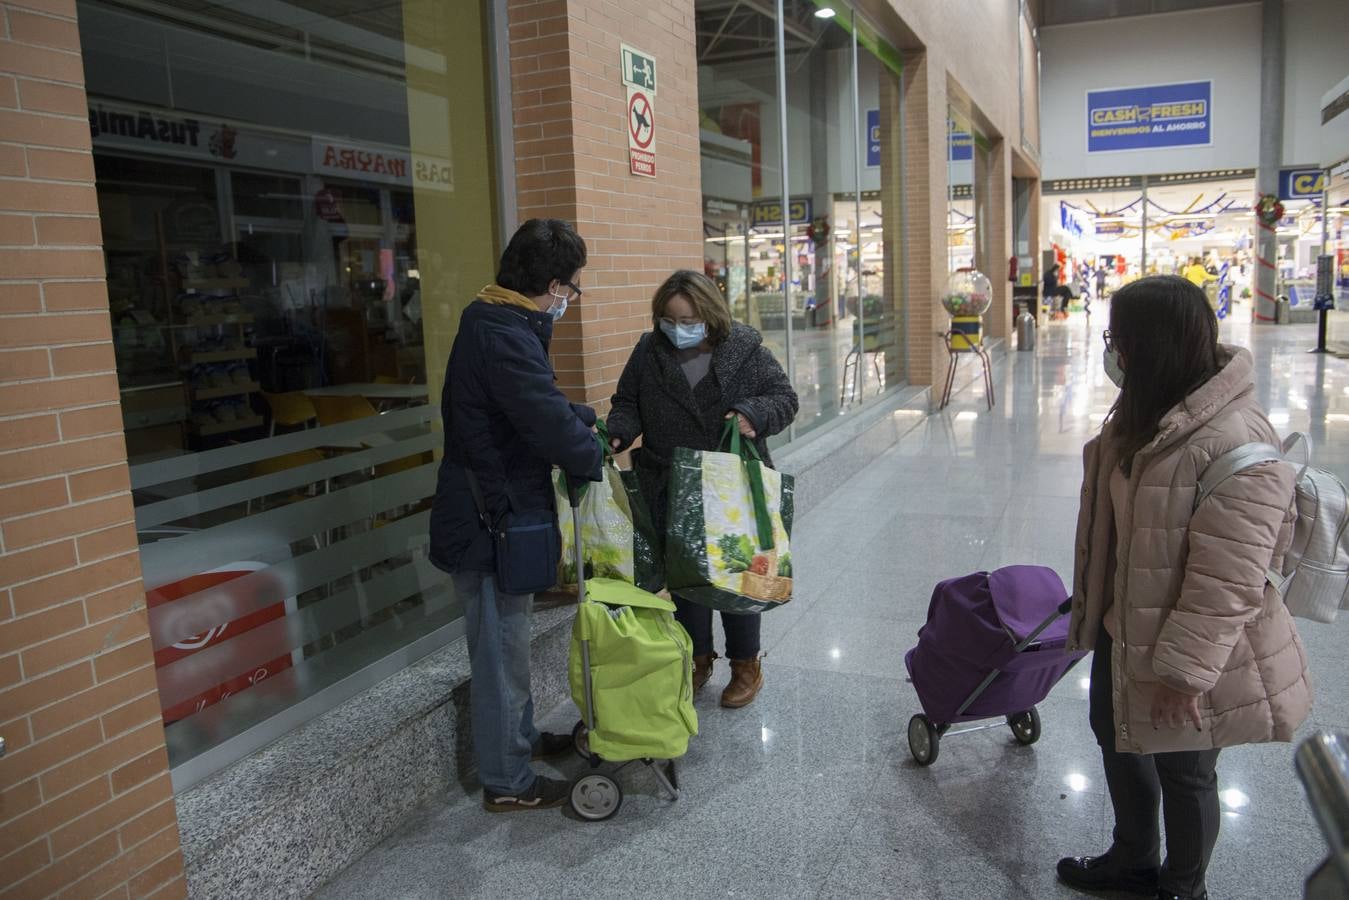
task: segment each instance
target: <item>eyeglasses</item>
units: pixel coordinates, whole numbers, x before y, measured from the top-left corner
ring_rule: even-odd
[[[696,326],[703,323],[701,319],[692,317],[685,317],[677,320],[667,316],[660,319],[661,323],[669,325],[671,327],[675,327],[679,325],[688,326]]]
[[[573,300],[579,300],[583,293],[582,289],[577,285],[571,282],[564,282],[564,286],[570,289],[574,293]]]
[[[1106,352],[1113,352],[1115,348],[1115,345],[1111,331],[1107,329],[1102,334]]]

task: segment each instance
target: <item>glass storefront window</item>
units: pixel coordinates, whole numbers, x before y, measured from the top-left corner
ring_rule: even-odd
[[[838,416],[844,400],[843,375],[855,338],[860,286],[857,280],[858,228],[856,184],[858,139],[854,98],[851,34],[839,23],[839,17],[824,19],[812,16],[801,24],[797,42],[789,41],[787,57],[788,165],[791,195],[802,214],[794,216],[789,237],[794,269],[790,293],[793,316],[793,380],[801,403],[795,427],[799,436]]]
[[[79,11],[117,362],[151,627],[171,763],[181,787],[359,690],[380,665],[402,665],[455,637],[461,612],[444,579],[426,560],[428,509],[434,481],[439,381],[461,310],[491,277],[497,255],[483,4],[403,0],[358,9],[335,0],[300,0],[292,6],[137,5],[80,0]]]
[[[704,266],[721,288],[736,319],[756,327],[793,378],[802,407],[792,432],[776,438],[779,444],[834,419],[851,406],[901,383],[904,377],[899,229],[902,178],[897,53],[886,63],[867,48],[882,45],[853,12],[833,3],[834,17],[817,16],[815,3],[791,3],[785,23],[786,94],[779,88],[776,66],[776,21],[754,8],[701,0],[697,4],[701,164],[704,196]],[[786,108],[788,191],[782,190],[781,111]],[[854,31],[865,29],[867,46],[855,44]]]
[[[749,7],[726,9],[723,3],[695,3],[698,40],[701,169],[704,213],[704,268],[724,292],[734,318],[757,328],[785,366],[786,325],[784,293],[781,139],[773,18]]]
[[[975,199],[975,143],[972,129],[955,109],[948,109],[948,208],[947,223],[949,272],[976,267],[977,225]]]

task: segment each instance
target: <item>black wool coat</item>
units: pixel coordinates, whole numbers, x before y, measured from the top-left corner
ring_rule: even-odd
[[[799,400],[787,376],[756,330],[736,322],[729,336],[714,348],[709,373],[692,389],[668,338],[661,332],[645,333],[639,340],[621,376],[607,422],[609,433],[626,447],[641,436],[643,446],[634,452],[634,462],[644,495],[658,529],[664,530],[668,482],[673,450],[677,447],[708,451],[718,450],[727,412],[744,413],[756,433],[755,444],[766,463],[772,464],[765,439],[786,429],[798,412]]]
[[[494,571],[495,557],[492,540],[481,522],[466,476],[467,467],[474,471],[493,522],[499,521],[508,509],[525,510],[552,509],[555,505],[551,474],[554,464],[576,478],[597,481],[602,478],[602,450],[590,428],[596,420],[592,408],[570,403],[557,387],[548,353],[554,323],[548,314],[516,307],[491,304],[478,300],[464,311],[448,363],[442,402],[445,453],[439,471],[430,524],[430,560],[445,572]]]

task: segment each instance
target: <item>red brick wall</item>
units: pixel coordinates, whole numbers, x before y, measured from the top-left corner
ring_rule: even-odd
[[[946,139],[947,123],[946,86],[942,68],[929,53],[906,55],[903,84],[903,139],[906,146],[904,196],[907,224],[904,258],[909,313],[907,334],[910,382],[918,385],[933,384],[945,373],[947,354],[941,336],[950,323],[939,299],[948,277],[947,237],[948,179]]]
[[[185,888],[143,596],[113,354],[74,0],[0,0],[0,730],[9,748],[0,762],[0,897],[183,896]]]
[[[702,225],[693,0],[509,0],[514,127],[520,220],[547,215],[574,221],[589,245],[589,264],[583,276],[584,296],[559,325],[552,352],[561,385],[575,398],[605,406],[639,333],[650,328],[650,299],[659,283],[676,268],[702,269]],[[659,88],[654,103],[657,178],[629,175],[626,129],[626,96],[620,73],[621,42],[656,56]]]

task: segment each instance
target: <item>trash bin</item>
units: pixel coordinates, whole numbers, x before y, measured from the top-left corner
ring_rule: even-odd
[[[1289,298],[1286,296],[1278,296],[1275,301],[1275,320],[1276,324],[1289,324],[1291,320],[1291,307]]]
[[[1036,344],[1036,324],[1034,316],[1018,304],[1019,312],[1015,320],[1017,344],[1018,351],[1033,352]]]

